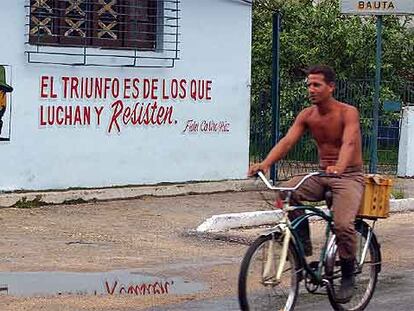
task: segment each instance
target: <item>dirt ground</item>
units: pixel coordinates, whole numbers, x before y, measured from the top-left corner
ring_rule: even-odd
[[[46,206],[28,209],[5,208],[0,210],[0,224],[2,232],[0,243],[0,272],[99,272],[125,270],[132,270],[138,273],[163,278],[179,277],[189,284],[202,283],[202,291],[179,295],[69,295],[26,297],[11,296],[6,294],[0,295],[0,310],[61,310],[65,311],[94,310],[139,310],[154,306],[204,298],[236,295],[238,269],[247,245],[217,240],[201,238],[194,234],[194,229],[207,218],[214,214],[262,210],[269,209],[268,203],[264,200],[261,192],[244,192],[159,198],[148,197],[140,199],[71,205]],[[412,266],[414,255],[411,238],[414,233],[414,213],[394,214],[390,218],[377,223],[377,233],[382,244],[384,270]],[[252,237],[259,233],[257,229],[227,231],[228,236]]]

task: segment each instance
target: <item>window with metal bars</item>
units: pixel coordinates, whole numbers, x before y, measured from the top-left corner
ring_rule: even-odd
[[[151,51],[156,50],[157,36],[158,5],[159,0],[30,0],[29,43],[33,45],[49,45],[84,47],[99,47],[146,50]]]

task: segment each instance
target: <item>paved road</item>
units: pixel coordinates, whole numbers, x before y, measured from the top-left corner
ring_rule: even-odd
[[[246,250],[245,242],[257,236],[264,228],[246,228],[228,231],[212,236],[202,236],[191,234],[200,223],[212,215],[230,212],[240,212],[268,210],[274,194],[266,192],[243,192],[159,198],[149,197],[123,201],[113,201],[71,205],[49,206],[38,208],[16,208],[0,209],[0,225],[2,232],[0,243],[0,311],[69,311],[206,310],[238,310],[236,284],[240,261]],[[376,223],[376,231],[382,246],[383,261],[388,265],[384,268],[378,292],[369,310],[412,310],[413,301],[414,250],[411,238],[414,234],[414,213],[400,213]],[[122,284],[130,286],[130,276],[124,274],[128,271],[134,271],[133,285],[149,285],[161,282],[172,284],[170,293],[161,295],[155,293],[144,295],[124,294]],[[300,299],[297,310],[331,310],[326,298],[312,296],[312,300]],[[15,296],[11,286],[8,295],[1,291],[2,279],[20,289],[26,288],[23,283],[40,293],[34,297],[27,292],[22,296]],[[84,288],[86,283],[99,293],[96,286],[101,286],[109,295],[87,295]],[[49,285],[45,292],[28,280],[41,275],[42,286]],[[14,277],[23,276],[22,284],[10,279],[12,273]],[[48,290],[63,293],[50,296]],[[64,290],[57,286],[57,280],[65,286]],[[81,281],[72,286],[73,277]]]
[[[414,270],[401,271],[397,274],[387,274],[389,275],[380,274],[379,282],[374,296],[366,310],[377,311],[405,311],[414,310]],[[223,299],[216,299],[204,300],[173,305],[169,305],[166,307],[151,308],[146,311],[177,311],[186,310],[209,311],[235,311],[239,310],[237,299],[234,297]],[[299,297],[295,310],[300,311],[310,310],[315,311],[328,311],[333,310],[329,303],[327,296],[313,296],[309,297]],[[314,297],[322,297],[317,299]]]

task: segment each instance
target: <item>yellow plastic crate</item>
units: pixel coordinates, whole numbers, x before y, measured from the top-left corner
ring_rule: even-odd
[[[379,218],[385,218],[389,217],[390,201],[390,197],[393,181],[390,179],[380,175],[370,175],[364,175],[365,183],[365,188],[362,200],[358,214],[359,217],[366,218],[374,219]]]

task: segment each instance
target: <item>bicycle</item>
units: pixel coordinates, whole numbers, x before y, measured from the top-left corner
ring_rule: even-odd
[[[328,188],[325,194],[328,208],[326,212],[319,208],[312,206],[291,206],[289,203],[292,193],[300,187],[304,181],[312,176],[324,174],[319,172],[314,172],[307,175],[294,187],[276,187],[271,185],[261,171],[258,175],[269,189],[285,192],[285,199],[281,201],[282,205],[282,219],[277,225],[262,234],[249,246],[241,264],[238,283],[238,295],[240,308],[244,311],[261,310],[277,310],[290,311],[294,309],[299,293],[299,284],[304,280],[306,291],[312,294],[319,294],[318,289],[326,288],[323,294],[328,295],[329,301],[334,310],[345,311],[360,311],[366,308],[374,293],[379,272],[381,271],[381,257],[380,246],[374,232],[376,218],[370,226],[364,219],[357,217],[355,223],[358,244],[356,257],[355,282],[356,286],[353,297],[347,304],[341,304],[336,301],[335,294],[338,289],[341,276],[340,262],[333,225],[333,220],[330,208],[332,195]],[[323,242],[318,261],[308,262],[304,253],[304,248],[298,236],[297,229],[304,220],[311,217],[319,219],[326,223]],[[288,212],[297,209],[305,210],[305,214],[291,221],[288,217]]]

